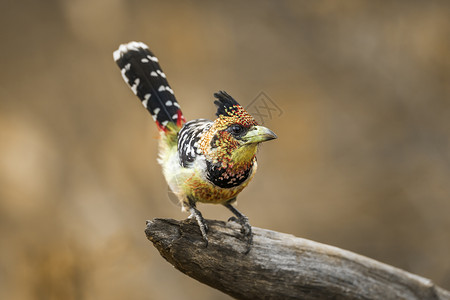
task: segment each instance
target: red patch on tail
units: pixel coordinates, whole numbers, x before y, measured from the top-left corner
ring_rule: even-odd
[[[181,128],[186,121],[180,109],[178,109],[177,113],[177,117],[176,126],[180,128]],[[155,122],[158,128],[158,130],[162,131],[167,132],[167,126],[163,126],[160,122],[156,120]]]
[[[155,122],[157,126],[158,130],[163,131],[167,132],[166,131],[166,127],[162,125],[159,121],[156,120]]]
[[[177,114],[177,124],[176,122],[177,127],[181,128],[182,126],[186,121],[180,109],[178,109]]]

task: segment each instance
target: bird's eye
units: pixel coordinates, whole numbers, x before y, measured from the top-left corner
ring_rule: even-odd
[[[230,126],[230,130],[233,135],[237,135],[241,134],[244,130],[244,127],[242,125],[236,124],[234,124]]]

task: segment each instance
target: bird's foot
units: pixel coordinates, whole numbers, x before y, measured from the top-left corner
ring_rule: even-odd
[[[243,215],[241,215],[241,216],[237,218],[233,216],[228,219],[229,222],[235,222],[241,225],[241,232],[247,239],[247,248],[245,254],[247,254],[251,249],[253,242],[253,235],[252,228],[247,217]]]
[[[201,221],[203,222],[201,223],[197,220],[202,236],[203,239],[205,243],[205,248],[207,247],[209,242],[208,241],[207,233],[209,230],[209,228],[205,220]]]
[[[191,207],[191,214],[188,218],[190,219],[195,218],[198,224],[202,237],[205,242],[205,247],[209,246],[208,245],[208,242],[207,233],[209,230],[209,228],[205,220],[200,212],[195,207]]]

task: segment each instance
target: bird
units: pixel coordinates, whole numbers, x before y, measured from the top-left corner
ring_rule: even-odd
[[[133,41],[119,46],[113,53],[113,57],[120,70],[124,80],[151,115],[160,133],[158,162],[162,167],[164,176],[171,190],[178,198],[183,210],[190,212],[189,218],[196,218],[204,243],[208,246],[208,225],[197,207],[197,203],[222,204],[235,215],[228,220],[241,224],[241,233],[249,238],[247,243],[251,246],[253,236],[252,229],[247,216],[238,211],[234,205],[237,196],[251,181],[257,170],[256,152],[260,143],[278,138],[276,134],[266,127],[260,125],[234,98],[224,91],[214,92],[214,103],[217,107],[215,120],[198,119],[187,122],[183,114],[157,58],[145,43]]]

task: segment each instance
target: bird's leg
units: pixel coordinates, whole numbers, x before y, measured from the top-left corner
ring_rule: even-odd
[[[251,226],[247,217],[238,211],[231,203],[235,201],[235,199],[233,199],[229,201],[223,205],[228,208],[236,217],[232,217],[227,221],[234,221],[238,222],[241,226],[241,233],[248,237],[248,248],[246,253],[248,253],[250,250],[253,240],[253,235]]]
[[[200,211],[196,208],[196,204],[194,200],[190,198],[188,198],[189,202],[187,203],[191,214],[190,218],[191,217],[195,217],[196,220],[198,224],[203,238],[206,244],[206,248],[208,245],[208,240],[206,232],[208,231],[208,226],[205,221]]]

